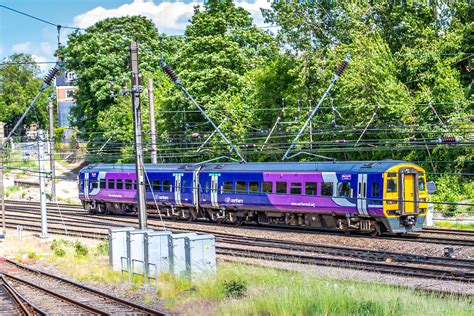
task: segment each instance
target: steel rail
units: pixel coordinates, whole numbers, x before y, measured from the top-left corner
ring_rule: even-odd
[[[396,236],[390,235],[375,237],[379,240],[383,239],[386,240],[392,240],[409,241],[429,243],[459,246],[465,246],[474,247],[474,240],[455,239],[451,238],[429,237],[409,234],[402,236]],[[296,232],[306,232],[339,235],[343,234],[343,232],[328,229],[324,229],[300,227],[286,227],[271,225],[262,225],[246,224],[246,228],[258,229],[260,230],[265,229],[273,231]],[[352,237],[359,238],[367,238],[367,235],[353,234]],[[199,221],[198,224],[211,225],[215,225],[215,223],[209,223],[208,221],[202,222]],[[131,217],[126,215],[108,215],[108,217],[113,216],[116,218],[123,217]],[[102,215],[97,215],[83,214],[88,217],[98,216]],[[151,214],[150,219],[152,219],[153,214]],[[165,215],[163,218],[168,219]],[[34,209],[34,206],[30,207]]]
[[[15,305],[19,307],[20,310],[26,315],[44,315],[44,316],[48,315],[47,313],[38,307],[17,291],[6,279],[3,273],[0,273],[0,286],[9,294]]]
[[[388,259],[398,263],[403,262],[415,264],[419,264],[439,266],[461,269],[474,269],[474,260],[464,259],[458,259],[439,257],[417,255],[406,253],[355,248],[333,246],[317,245],[306,243],[293,244],[293,242],[263,238],[248,237],[231,234],[214,233],[218,242],[229,243],[239,245],[246,244],[266,248],[275,248],[289,250],[309,252],[329,255],[358,258],[364,260],[372,262],[382,262]],[[107,236],[106,232],[99,233],[99,232],[68,230],[70,235],[77,234],[86,237],[103,238]],[[65,231],[61,229],[57,229],[61,234]],[[174,230],[174,232],[182,232],[185,230]],[[210,233],[205,230],[201,232]],[[157,226],[155,228],[162,228]]]
[[[119,303],[139,312],[145,312],[146,314],[157,315],[168,315],[167,313],[154,309],[145,306],[140,304],[134,303],[118,297],[102,292],[90,287],[52,274],[47,272],[41,271],[24,265],[9,259],[4,260],[10,264],[29,273],[31,273],[41,277],[53,279],[55,281],[64,283],[84,291],[91,293],[96,296],[101,297],[114,302]],[[90,309],[91,311],[96,310],[95,313],[98,313],[107,315],[107,313],[95,308],[76,301],[68,297],[66,297],[61,294],[51,291],[47,289],[43,289],[39,286],[35,284],[6,273],[4,273],[7,277],[29,284],[34,287],[39,287],[40,289],[62,298],[86,309]]]
[[[395,265],[390,263],[372,262],[368,262],[356,260],[325,257],[318,257],[306,255],[290,255],[268,251],[264,251],[260,250],[256,251],[245,249],[238,249],[226,247],[218,247],[215,251],[221,255],[226,255],[251,258],[255,259],[276,260],[282,262],[287,262],[307,264],[313,264],[341,268],[345,268],[363,270],[372,272],[387,273],[413,277],[430,278],[448,281],[455,281],[471,283],[474,282],[474,273],[457,271],[449,271],[438,269],[420,267],[404,266]]]

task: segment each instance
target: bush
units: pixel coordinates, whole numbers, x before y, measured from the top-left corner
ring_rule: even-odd
[[[80,242],[81,241],[76,241],[74,244],[75,255],[78,256],[87,256],[89,252],[87,247]]]
[[[64,257],[66,254],[66,252],[63,248],[59,247],[55,247],[53,250],[54,255],[60,257]]]
[[[109,242],[106,240],[99,243],[96,248],[97,249],[97,253],[101,255],[107,255],[109,252]]]
[[[222,285],[224,292],[225,297],[232,298],[238,298],[242,297],[246,294],[247,290],[247,284],[245,281],[241,280],[228,280],[224,281]]]

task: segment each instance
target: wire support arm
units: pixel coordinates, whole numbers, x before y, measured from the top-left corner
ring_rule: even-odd
[[[198,104],[187,90],[182,84],[179,80],[177,76],[174,72],[171,67],[162,61],[160,63],[163,70],[172,82],[174,82],[183,92],[196,107],[217,132],[219,133],[222,138],[239,157],[243,163],[247,163],[245,159],[237,148],[233,144],[224,134],[216,124],[212,120],[207,114],[202,107]]]
[[[295,145],[298,140],[302,135],[304,131],[322,104],[324,100],[329,94],[329,93],[336,81],[337,81],[348,64],[350,59],[350,53],[347,53],[346,57],[340,66],[339,66],[328,87],[318,103],[313,110],[296,136],[291,143],[289,147],[282,158],[282,160],[287,160],[289,154]]]

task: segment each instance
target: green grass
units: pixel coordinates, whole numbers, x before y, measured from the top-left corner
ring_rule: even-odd
[[[460,229],[470,230],[474,230],[474,223],[465,223],[459,222],[441,221],[437,221],[434,223],[436,227],[437,226],[445,228]]]
[[[142,293],[143,302],[153,302],[158,297],[165,302],[167,307],[179,313],[197,315],[417,315],[472,315],[474,310],[474,301],[467,297],[446,296],[442,297],[417,291],[403,287],[390,286],[360,281],[325,279],[309,274],[228,262],[219,262],[217,275],[190,280],[163,273],[159,277],[159,288],[155,293],[151,292]],[[75,241],[57,240],[42,248],[22,247],[21,252],[31,260],[43,260],[58,267],[63,274],[78,281],[92,281],[121,286],[121,273],[112,271],[108,265],[107,246],[104,241],[95,247],[87,247]],[[129,291],[140,291],[144,280],[138,276],[129,287]]]
[[[195,284],[192,291],[179,295],[182,302],[187,297],[191,300],[207,300],[213,302],[218,302],[216,308],[217,314],[224,315],[416,315],[425,314],[428,310],[430,315],[472,315],[474,304],[472,300],[465,298],[448,297],[442,298],[432,295],[424,294],[410,289],[363,282],[326,280],[303,273],[292,272],[240,264],[223,263],[219,267],[219,271],[215,279],[204,280]],[[242,297],[237,297],[230,296],[224,284],[230,281],[245,284],[246,290]]]
[[[13,193],[18,192],[22,190],[20,187],[14,186],[9,186],[11,187],[7,187],[5,192],[5,196],[8,197],[12,195]]]

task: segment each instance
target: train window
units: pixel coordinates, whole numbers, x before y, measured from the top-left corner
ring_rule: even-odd
[[[388,173],[388,178],[392,178],[397,176],[397,174],[393,172],[389,172],[391,173]]]
[[[337,196],[344,197],[350,197],[350,190],[351,192],[350,183],[348,182],[339,182],[337,185]]]
[[[273,191],[273,184],[272,182],[264,181],[262,185],[262,192],[265,193],[272,193]]]
[[[372,182],[372,197],[380,197],[380,184],[377,182]]]
[[[236,181],[236,192],[239,193],[246,193],[246,182],[244,181]]]
[[[279,194],[287,194],[287,182],[276,182],[276,193]]]
[[[232,193],[233,191],[233,182],[231,181],[224,181],[224,182],[221,188],[221,194],[224,193]]]
[[[333,196],[333,182],[323,182],[321,186],[321,195],[324,196]]]
[[[106,180],[104,179],[100,179],[100,187],[101,189],[105,189],[106,187]]]
[[[137,190],[137,182],[135,181],[133,181],[133,190]]]
[[[210,186],[210,182],[208,181],[206,181],[205,186],[205,193],[209,193]]]
[[[153,180],[153,191],[161,191],[161,185],[160,180]]]
[[[302,184],[300,183],[290,183],[290,194],[299,195],[303,194],[302,193]]]
[[[396,181],[395,179],[388,179],[387,182],[387,192],[393,192],[391,193],[397,192],[397,188]]]
[[[151,185],[149,181],[145,180],[145,190],[147,191],[151,191]]]
[[[109,179],[108,182],[108,189],[114,189],[115,187],[115,180],[113,179]]]
[[[163,183],[163,191],[168,192],[172,192],[172,188],[171,181],[167,180],[164,180]]]
[[[123,188],[123,180],[121,179],[117,179],[116,184],[116,189],[118,190],[122,190]]]
[[[126,179],[125,182],[125,189],[128,190],[132,189],[132,180],[130,179]]]
[[[249,193],[258,193],[259,191],[259,182],[251,181],[249,183]]]
[[[94,181],[92,183],[91,181],[92,189],[97,189],[98,187],[98,182]]]
[[[418,190],[421,191],[425,191],[425,182],[423,177],[419,177],[421,178],[418,178]]]
[[[317,195],[317,183],[315,182],[306,182],[305,185],[305,195]]]
[[[181,192],[186,192],[186,187],[187,189],[186,185],[186,181],[185,180],[181,180]]]

